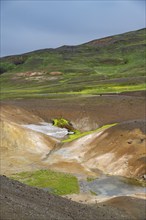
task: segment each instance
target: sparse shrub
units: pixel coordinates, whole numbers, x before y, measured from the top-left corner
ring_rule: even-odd
[[[0,74],[4,74],[2,73],[7,72],[15,68],[15,65],[11,63],[5,62],[1,62],[0,65]]]
[[[24,63],[25,62],[25,58],[21,56],[20,57],[16,57],[12,59],[12,63],[16,65],[19,65]]]

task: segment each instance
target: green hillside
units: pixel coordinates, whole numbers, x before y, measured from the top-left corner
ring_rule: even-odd
[[[141,30],[130,32],[123,34],[92,41],[78,46],[65,46],[55,49],[46,49],[15,56],[10,56],[1,58],[1,64],[0,68],[1,78],[0,76],[1,84],[1,99],[10,98],[21,98],[38,97],[36,98],[46,97],[50,98],[55,97],[64,97],[69,94],[71,95],[78,94],[100,94],[110,92],[116,92],[142,90],[146,89],[145,88],[146,50],[146,29],[141,29]]]

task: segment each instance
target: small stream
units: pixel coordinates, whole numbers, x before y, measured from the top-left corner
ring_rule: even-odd
[[[41,122],[43,123],[37,124],[39,125],[34,124],[22,125],[24,127],[35,131],[40,132],[47,135],[57,138],[63,138],[70,133],[68,131],[66,128],[60,128],[55,126],[51,123]]]
[[[119,176],[114,176],[102,175],[102,176],[94,180],[87,182],[89,181],[83,180],[79,180],[80,189],[81,193],[87,193],[91,192],[97,195],[98,196],[106,197],[121,196],[133,194],[138,193],[146,193],[146,187],[138,186],[140,185],[135,185],[130,183],[128,178],[123,177]]]

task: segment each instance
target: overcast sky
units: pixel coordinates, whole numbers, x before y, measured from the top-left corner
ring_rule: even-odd
[[[1,56],[15,54],[19,54],[34,50],[46,48],[53,48],[65,45],[75,45],[79,44],[103,37],[126,32],[143,28],[145,27],[145,0],[98,0],[90,1],[78,0],[72,1],[68,0],[64,1],[48,0],[45,1],[41,0],[1,0]]]

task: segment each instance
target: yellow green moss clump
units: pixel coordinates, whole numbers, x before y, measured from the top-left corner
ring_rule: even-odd
[[[70,123],[67,119],[61,118],[56,118],[52,120],[53,125],[61,128],[65,128],[69,131],[70,131],[74,132],[75,130],[72,124],[71,125],[71,121]]]
[[[90,134],[91,134],[95,132],[100,132],[105,130],[118,124],[116,123],[112,124],[108,124],[94,130],[83,132],[81,132],[77,130],[74,131],[74,134],[69,135],[69,137],[61,142],[65,143],[66,142],[70,142],[77,139],[87,135]]]

